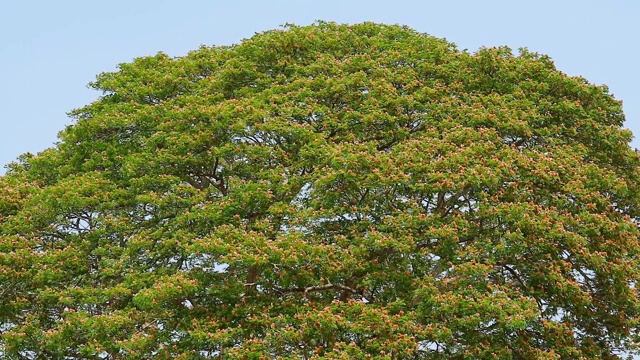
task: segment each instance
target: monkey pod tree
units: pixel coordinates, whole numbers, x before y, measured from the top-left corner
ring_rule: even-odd
[[[605,88],[559,72],[548,57],[522,50],[516,55],[505,47],[461,53],[451,43],[402,27],[366,23],[353,26],[321,23],[261,33],[232,47],[204,47],[177,59],[160,54],[120,65],[118,72],[100,74],[92,86],[104,94],[95,102],[71,113],[77,121],[61,132],[58,145],[37,155],[23,155],[0,180],[0,350],[6,359],[195,359],[199,358],[484,359],[613,359],[636,348],[640,310],[637,283],[640,276],[638,154],[630,148],[631,133],[623,128],[622,106]]]

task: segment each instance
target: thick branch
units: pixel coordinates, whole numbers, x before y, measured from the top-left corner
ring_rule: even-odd
[[[529,288],[521,278],[517,272],[516,271],[516,270],[505,264],[497,264],[499,265],[510,273],[517,282],[521,285],[524,290],[528,292]],[[534,297],[535,300],[541,313],[543,312],[543,304],[540,302],[538,298]]]
[[[315,292],[329,290],[338,290],[347,292],[351,294],[359,294],[360,292],[356,289],[345,285],[328,283],[329,284],[304,287],[282,288],[274,286],[272,289],[280,293],[304,293],[305,295],[311,292]],[[253,287],[259,284],[253,282],[249,282],[244,284],[245,287]]]

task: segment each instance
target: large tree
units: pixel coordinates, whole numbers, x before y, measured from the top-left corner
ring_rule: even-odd
[[[61,132],[56,146],[39,154],[21,156],[0,180],[0,354],[7,359],[195,359],[199,358],[294,359],[329,358],[353,359],[614,359],[637,346],[640,312],[637,283],[640,278],[640,156],[630,148],[631,133],[623,128],[622,106],[605,88],[559,72],[547,56],[501,48],[460,51],[451,43],[402,27],[366,23],[353,26],[321,23],[261,33],[232,47],[204,47],[176,59],[160,54],[120,65],[118,71],[99,75],[92,87],[104,93],[97,101],[71,113],[76,121]]]

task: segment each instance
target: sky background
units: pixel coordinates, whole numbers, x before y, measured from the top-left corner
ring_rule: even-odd
[[[65,113],[92,101],[101,94],[85,86],[101,72],[116,70],[117,64],[161,51],[173,56],[181,56],[201,45],[230,45],[263,31],[276,28],[286,23],[306,25],[318,20],[352,23],[367,21],[407,25],[415,29],[456,43],[460,49],[476,50],[480,47],[506,45],[515,49],[522,47],[551,56],[560,70],[570,75],[581,75],[596,84],[606,84],[617,99],[623,100],[627,118],[626,127],[640,135],[640,93],[637,89],[640,79],[638,38],[640,31],[640,0],[579,1],[565,0],[531,0],[527,1],[469,0],[423,0],[363,1],[357,0],[279,1],[113,0],[109,1],[65,0],[0,0],[0,168],[25,152],[36,153],[54,145],[59,131],[73,122]],[[640,139],[635,139],[631,146],[640,148]]]
[[[181,56],[201,45],[231,45],[262,31],[276,28],[286,23],[306,25],[318,20],[352,23],[367,21],[404,25],[456,43],[460,49],[476,50],[482,46],[509,46],[515,49],[522,47],[551,56],[560,70],[570,75],[581,75],[596,84],[606,84],[617,98],[623,101],[627,119],[626,126],[640,136],[640,46],[640,0],[412,0],[379,1],[375,0],[275,0],[271,1],[173,0],[118,0],[102,1],[80,0],[0,0],[0,174],[4,173],[3,166],[25,152],[36,153],[54,145],[59,131],[73,122],[65,115],[68,111],[91,102],[101,94],[85,87],[98,73],[116,70],[117,64],[161,51],[173,56]],[[631,146],[640,147],[640,139],[635,139]]]

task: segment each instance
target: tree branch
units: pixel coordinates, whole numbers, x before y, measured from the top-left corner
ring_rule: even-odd
[[[314,292],[330,290],[338,290],[347,292],[351,294],[360,294],[360,291],[351,287],[345,285],[328,283],[328,284],[312,286],[304,287],[282,288],[275,286],[271,289],[283,294],[286,293],[304,293],[306,297],[306,295],[311,292]],[[242,285],[246,287],[254,287],[258,285],[256,282],[248,282]]]

